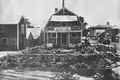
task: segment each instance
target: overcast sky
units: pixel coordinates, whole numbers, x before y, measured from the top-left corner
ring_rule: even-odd
[[[44,26],[52,13],[54,13],[54,9],[57,8],[61,8],[61,0],[0,0],[0,19],[2,19],[6,18],[10,19],[15,17],[15,15],[21,15],[19,14],[23,13],[23,15],[29,18],[33,24],[40,25],[40,27],[44,27]],[[89,25],[102,24],[106,24],[107,20],[108,21],[112,24],[117,25],[117,27],[120,27],[120,0],[65,0],[65,6],[70,10],[74,12],[79,16],[83,16],[88,23]]]

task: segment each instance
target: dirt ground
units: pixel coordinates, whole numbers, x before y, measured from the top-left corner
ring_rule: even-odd
[[[55,76],[57,76],[55,75],[61,72],[62,72],[66,71],[63,69],[51,69],[53,68],[46,69],[42,69],[38,67],[39,68],[29,68],[29,67],[22,70],[16,71],[13,69],[4,70],[0,72],[0,80],[54,80],[52,78]],[[95,70],[80,69],[76,71],[78,71],[78,73],[74,70],[70,70],[74,73],[72,74],[76,73],[82,76],[87,77],[89,77],[83,80],[91,80],[91,77],[90,76],[94,75],[95,72],[101,72],[106,75],[105,80],[114,80],[110,78],[112,77],[107,77],[109,72],[107,70],[103,70],[102,68],[102,70],[96,69],[97,70],[93,69]],[[68,71],[70,71],[69,69]]]
[[[0,76],[0,80],[52,80],[50,79],[56,75],[56,73],[55,72],[43,71],[28,71],[20,72],[16,72],[13,70],[6,70],[2,71]]]

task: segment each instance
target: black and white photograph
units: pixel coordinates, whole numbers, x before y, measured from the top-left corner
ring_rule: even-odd
[[[120,80],[120,0],[0,0],[0,80]]]

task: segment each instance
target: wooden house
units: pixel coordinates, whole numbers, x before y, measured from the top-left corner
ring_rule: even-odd
[[[117,30],[113,29],[115,26],[109,24],[109,23],[108,21],[106,25],[100,25],[92,26],[88,28],[89,30],[89,37],[90,37],[94,38],[98,40],[102,43],[104,40],[105,39],[111,39],[113,41],[115,40],[113,39],[116,33],[116,32],[115,31]],[[115,32],[115,33],[112,34],[112,32]]]
[[[26,25],[24,20],[25,20],[23,16],[21,16],[20,18],[19,16],[19,20],[17,17],[17,20],[11,20],[7,22],[0,22],[0,51],[12,51],[21,50],[26,48]],[[5,21],[7,21],[6,19]]]
[[[83,25],[78,18],[78,16],[74,13],[67,9],[64,5],[64,0],[63,0],[62,4],[62,8],[58,10],[59,9],[55,8],[55,13],[51,15],[51,16],[48,21],[45,27],[44,28],[44,44],[49,45],[55,45],[61,47],[66,47],[75,46],[73,45],[81,44],[82,30]]]
[[[107,24],[108,25],[98,25],[92,26],[88,28],[89,32],[89,36],[92,37],[94,37],[103,33],[103,31],[104,33],[106,29],[107,30],[111,28],[111,24],[110,26],[108,21]]]
[[[114,26],[110,26],[112,27],[106,29],[101,35],[99,35],[101,41],[103,41],[105,39],[109,39],[110,40],[110,44],[113,45],[115,45],[112,43],[116,43],[116,36],[119,32],[120,30]]]

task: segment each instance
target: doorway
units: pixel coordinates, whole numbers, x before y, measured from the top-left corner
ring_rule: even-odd
[[[62,33],[61,36],[62,41],[61,39],[61,45],[63,46],[67,44],[67,33]]]

